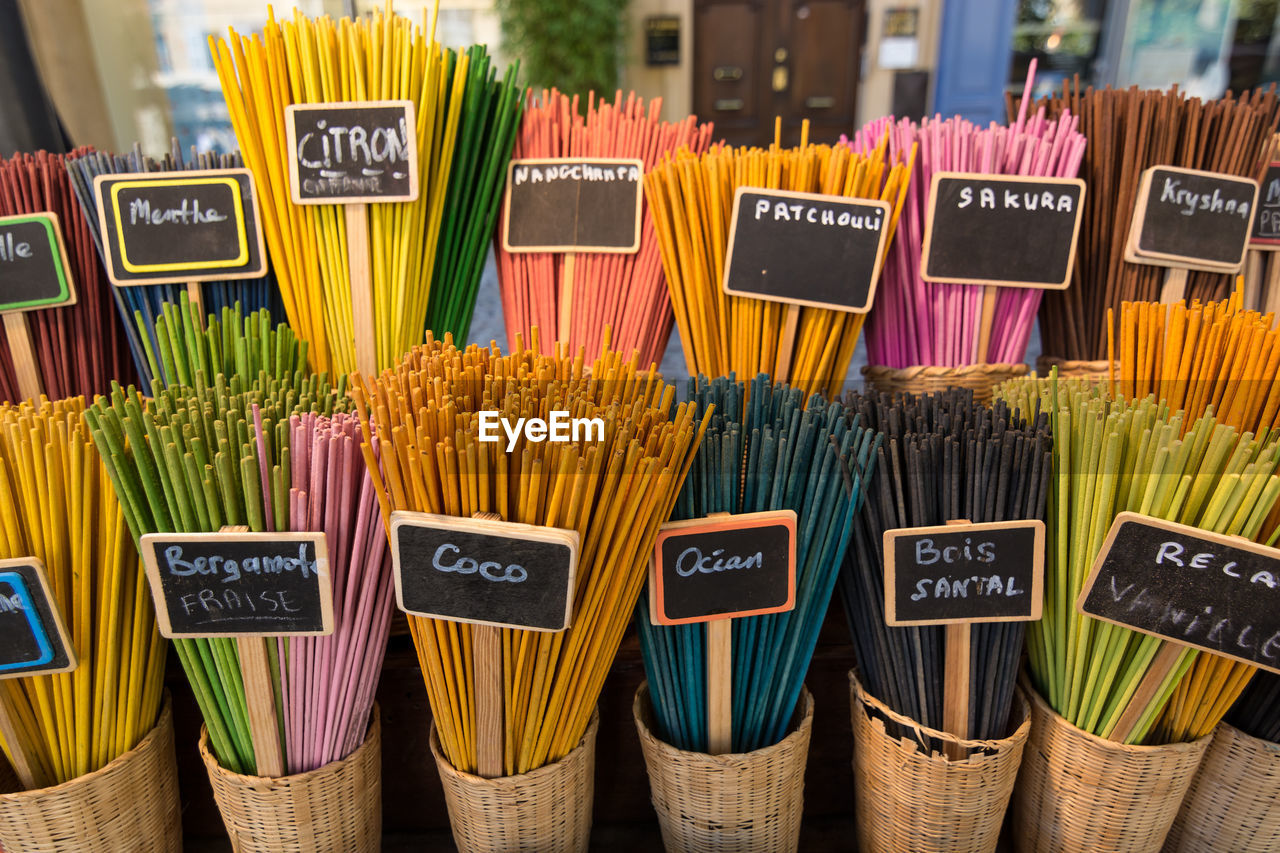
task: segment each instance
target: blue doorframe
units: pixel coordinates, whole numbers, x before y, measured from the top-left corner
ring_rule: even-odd
[[[938,50],[932,112],[945,117],[958,114],[980,125],[1005,121],[1004,93],[1012,61],[1012,38],[1017,10],[1017,0],[944,0]]]

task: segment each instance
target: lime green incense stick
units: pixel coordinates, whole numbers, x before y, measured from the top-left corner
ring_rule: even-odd
[[[1014,409],[1047,411],[1054,431],[1054,474],[1050,492],[1044,618],[1028,631],[1029,665],[1034,682],[1051,706],[1075,726],[1103,737],[1110,737],[1163,644],[1159,639],[1079,614],[1074,605],[1116,514],[1131,511],[1216,532],[1254,538],[1262,528],[1268,509],[1280,495],[1280,437],[1261,440],[1219,423],[1209,414],[1196,420],[1183,436],[1184,416],[1151,398],[1130,402],[1109,400],[1097,385],[1053,379],[1018,380],[997,391]],[[1197,655],[1189,649],[1181,655],[1123,742],[1144,743],[1158,714]]]

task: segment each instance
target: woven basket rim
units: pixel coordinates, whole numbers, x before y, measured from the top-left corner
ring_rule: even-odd
[[[310,771],[277,777],[270,777],[236,773],[222,766],[209,748],[209,738],[206,724],[202,722],[198,744],[198,751],[207,771],[211,776],[215,775],[236,784],[261,790],[308,784],[318,777],[337,774],[347,764],[354,761],[374,743],[374,731],[380,730],[380,709],[376,700],[372,707],[365,737],[361,744],[348,755]]]
[[[915,365],[901,368],[897,368],[881,365],[864,365],[861,369],[862,375],[868,377],[890,377],[901,380],[923,377],[934,378],[944,378],[982,373],[1009,373],[1016,376],[1029,373],[1030,367],[1024,363],[998,362],[1000,363],[982,363],[953,366]]]
[[[644,721],[641,712],[643,707],[642,703],[650,701],[647,678],[641,682],[633,698],[632,711],[635,722],[644,737],[651,739],[663,752],[708,764],[716,764],[733,767],[757,763],[768,756],[771,752],[780,750],[806,735],[806,730],[811,730],[815,706],[813,695],[803,683],[799,701],[800,716],[789,733],[777,743],[744,753],[713,754],[681,749],[665,741],[656,735]]]
[[[63,793],[75,786],[85,784],[94,779],[115,771],[160,736],[166,717],[172,727],[171,695],[168,689],[164,687],[160,709],[155,722],[146,735],[131,749],[117,757],[99,769],[58,784],[42,788],[0,794],[0,799],[15,801],[50,795],[56,793]]]
[[[1069,365],[1073,367],[1092,367],[1100,371],[1109,370],[1112,365],[1119,363],[1110,359],[1075,359],[1058,356],[1046,355],[1039,355],[1036,360],[1036,369],[1040,370],[1042,364],[1047,367]]]
[[[1173,753],[1194,751],[1206,747],[1213,735],[1213,731],[1194,741],[1152,745],[1144,744],[1123,744],[1091,733],[1077,727],[1054,710],[1040,694],[1024,671],[1019,679],[1019,685],[1029,697],[1032,704],[1047,713],[1060,724],[1069,728],[1076,735],[1102,748],[1130,754],[1150,754],[1161,751]]]
[[[548,763],[526,773],[489,778],[459,770],[452,765],[440,747],[434,717],[431,721],[429,729],[429,746],[440,772],[454,777],[471,786],[482,786],[505,787],[536,782],[543,776],[557,772],[560,765],[579,753],[595,735],[598,729],[599,716],[598,707],[593,710],[588,726],[578,744],[567,754],[557,761]]]
[[[1263,748],[1278,752],[1280,752],[1280,743],[1252,735],[1230,724],[1226,720],[1222,720],[1210,735],[1223,734],[1238,739],[1258,744]]]
[[[1022,712],[1022,722],[1005,738],[991,739],[973,739],[963,738],[947,732],[929,727],[893,710],[866,690],[857,677],[856,669],[851,668],[848,673],[850,684],[856,698],[899,725],[913,730],[926,737],[957,745],[965,749],[982,750],[1002,749],[1012,742],[1027,739],[1031,726],[1031,707],[1020,684],[1015,684],[1014,696],[1020,703],[1019,707]],[[970,755],[965,760],[974,756]]]

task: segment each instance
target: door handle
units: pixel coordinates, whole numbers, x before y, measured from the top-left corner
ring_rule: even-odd
[[[743,68],[736,66],[718,66],[713,69],[713,79],[718,82],[729,81],[735,81],[741,79],[743,75]]]
[[[774,92],[785,92],[789,85],[789,71],[787,66],[783,65],[778,65],[773,69],[772,80],[772,88]]]

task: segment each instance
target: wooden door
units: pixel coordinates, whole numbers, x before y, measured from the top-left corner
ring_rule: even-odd
[[[865,19],[865,0],[694,0],[694,106],[699,118],[715,121],[717,137],[736,145],[767,145],[774,140],[775,117],[781,117],[783,144],[792,145],[799,142],[802,120],[810,119],[810,140],[828,143],[853,130]]]

